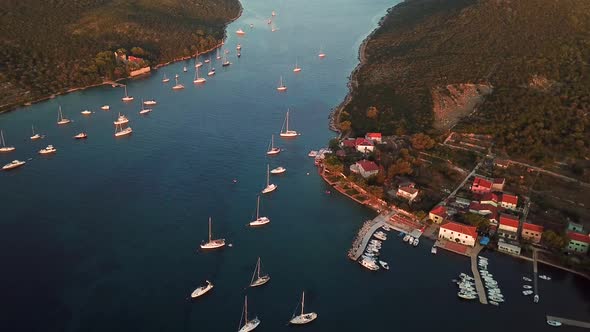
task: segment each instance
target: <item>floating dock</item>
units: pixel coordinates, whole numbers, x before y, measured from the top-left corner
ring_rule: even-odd
[[[380,214],[375,218],[371,221],[363,226],[359,232],[356,238],[350,251],[348,257],[354,261],[358,260],[363,253],[366,247],[374,232],[387,223],[387,220],[396,212],[389,212],[384,214]]]
[[[583,328],[589,328],[590,330],[590,322],[587,322],[575,320],[564,318],[547,315],[546,318],[548,321],[551,320],[560,322],[565,325],[573,326]]]
[[[486,291],[481,278],[478,268],[478,264],[477,259],[478,255],[482,248],[481,246],[476,244],[476,246],[472,252],[471,257],[471,267],[473,275],[475,279],[475,283],[480,303],[484,304],[488,304],[486,296]]]

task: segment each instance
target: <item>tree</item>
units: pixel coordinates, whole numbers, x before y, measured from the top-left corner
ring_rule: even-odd
[[[340,141],[336,138],[334,138],[329,141],[329,147],[332,151],[336,151],[340,149]]]
[[[369,107],[366,113],[367,118],[372,119],[376,119],[378,115],[378,109],[376,107],[372,106],[370,107]]]
[[[349,131],[351,128],[351,122],[349,121],[343,121],[339,123],[339,129],[344,132]]]
[[[393,179],[394,177],[398,175],[411,174],[413,171],[411,164],[407,161],[402,160],[398,158],[397,162],[389,167],[387,176],[389,179]]]
[[[137,57],[144,57],[146,54],[145,50],[139,47],[133,47],[131,50],[131,54]]]
[[[563,249],[567,243],[567,239],[564,237],[551,230],[545,230],[542,235],[542,242],[550,248],[557,251]]]
[[[412,145],[413,148],[419,150],[427,150],[431,149],[434,145],[435,143],[436,142],[427,135],[422,133],[417,133],[411,137],[411,141]]]
[[[483,232],[487,231],[489,228],[490,223],[488,219],[483,216],[474,213],[468,212],[469,213],[465,213],[463,217],[464,221],[473,226],[477,227],[478,231]]]

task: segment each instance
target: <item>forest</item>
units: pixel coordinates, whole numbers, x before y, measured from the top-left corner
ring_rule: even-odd
[[[572,164],[588,155],[590,144],[590,125],[588,115],[590,106],[590,0],[545,0],[523,1],[493,0],[408,0],[390,9],[380,26],[368,39],[365,54],[366,60],[353,75],[351,101],[341,112],[340,128],[360,136],[369,131],[379,131],[385,134],[407,134],[423,132],[433,135],[439,134],[433,128],[434,119],[431,92],[435,87],[459,83],[479,83],[493,85],[493,93],[487,97],[474,115],[463,119],[453,130],[494,135],[496,151],[514,158],[544,164],[559,160]],[[377,114],[369,111],[372,107],[379,110]]]
[[[223,39],[225,24],[238,15],[241,9],[238,0],[22,0],[18,1],[3,1],[0,9],[0,112],[21,104],[78,87],[99,83],[106,79],[115,79],[127,76],[130,67],[117,62],[113,53],[118,50],[144,59],[144,65],[155,65],[211,48]]]

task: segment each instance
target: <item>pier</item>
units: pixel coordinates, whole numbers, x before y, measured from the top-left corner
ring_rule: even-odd
[[[389,218],[395,214],[395,212],[388,212],[386,213],[380,214],[372,220],[365,223],[359,232],[348,255],[349,258],[355,261],[362,255],[366,247],[374,232],[378,230],[380,227],[384,226]]]
[[[537,296],[538,296],[538,273],[537,254],[537,250],[533,249],[533,283],[534,295]]]
[[[471,268],[475,281],[476,288],[478,295],[480,303],[484,304],[488,304],[486,296],[486,291],[484,286],[478,269],[478,265],[477,258],[479,253],[483,247],[477,243],[474,249],[471,254]]]
[[[590,322],[587,322],[575,320],[564,318],[547,315],[546,318],[548,321],[551,320],[555,321],[560,322],[565,325],[573,326],[575,327],[586,328],[590,329]]]

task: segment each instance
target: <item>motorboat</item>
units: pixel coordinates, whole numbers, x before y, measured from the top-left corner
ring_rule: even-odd
[[[236,50],[240,51],[242,48],[240,44],[237,44]]]
[[[131,127],[122,128],[122,125],[116,125],[116,130],[114,136],[116,137],[120,137],[130,135],[133,131]]]
[[[308,313],[304,313],[304,308],[305,294],[303,291],[302,295],[301,306],[301,310],[300,314],[295,316],[295,315],[290,319],[289,323],[296,325],[302,325],[307,324],[313,321],[318,317],[317,313],[313,312]]]
[[[384,225],[383,224],[382,229],[388,232],[392,230],[391,229],[388,225]]]
[[[118,118],[114,122],[115,125],[120,125],[125,124],[129,122],[128,118],[120,113],[119,114]]]
[[[90,115],[93,113],[89,110],[84,110],[80,112],[82,113],[80,114],[85,115]]]
[[[523,295],[528,296],[528,295],[532,295],[534,292],[531,290],[526,290],[522,291]]]
[[[278,167],[277,167],[271,170],[270,173],[273,174],[278,175],[276,174],[281,174],[285,172],[286,172],[286,168],[280,166]]]
[[[271,221],[270,220],[268,217],[260,216],[259,214],[260,196],[258,196],[257,201],[256,214],[256,218],[255,220],[250,222],[249,225],[252,226],[262,226],[267,224]]]
[[[499,306],[499,303],[495,301],[490,301],[487,303],[493,304],[491,305]]]
[[[403,237],[403,241],[406,242],[408,242],[410,238],[410,236],[411,235],[407,234]]]
[[[317,156],[318,152],[319,151],[312,150],[308,153],[308,157],[316,158],[315,157]]]
[[[143,104],[147,106],[153,106],[157,104],[158,103],[154,100],[146,100],[148,101],[144,101]]]
[[[199,246],[203,249],[214,249],[219,248],[225,246],[225,239],[212,239],[212,232],[211,227],[212,229],[212,224],[211,217],[209,217],[208,239],[208,241],[203,243]]]
[[[476,298],[475,294],[471,293],[460,292],[457,294],[460,298],[464,299],[469,300],[477,299]]]
[[[413,242],[413,246],[416,247],[417,247],[419,243],[419,239],[417,238],[415,238]]]
[[[103,105],[102,107],[101,105],[101,110],[105,110],[106,111],[110,110],[110,106],[108,105]]]
[[[87,137],[87,133],[83,132],[77,134],[72,138],[79,139],[86,139]]]
[[[4,165],[2,168],[4,170],[11,170],[22,166],[27,163],[24,161],[14,160],[9,163]]]
[[[243,311],[242,316],[244,324],[242,326],[242,318],[240,321],[240,325],[238,326],[241,326],[238,332],[248,332],[253,330],[262,322],[256,317],[250,321],[248,318],[248,309],[247,296],[245,296],[244,310]]]
[[[211,290],[214,286],[210,281],[206,280],[206,285],[196,288],[191,294],[191,298],[193,298],[194,299],[204,295],[205,294]]]
[[[374,237],[380,240],[385,241],[387,238],[384,233],[377,232],[373,234]]]
[[[268,155],[276,155],[280,153],[281,151],[281,149],[277,147],[274,146],[274,135],[271,136],[271,141],[269,145],[269,147],[266,153]]]
[[[379,259],[379,263],[382,268],[386,270],[389,270],[390,269],[388,263],[384,261],[380,260]]]
[[[241,36],[245,35],[245,33],[240,27],[236,32],[237,35]]]
[[[59,125],[63,125],[68,124],[72,121],[68,119],[63,117],[63,112],[62,114],[61,106],[59,106],[58,110],[58,114],[57,123]]]
[[[437,254],[437,248],[434,244],[431,249],[431,254]]]
[[[547,324],[551,326],[558,327],[562,325],[562,323],[558,321],[554,320],[549,320],[548,318],[547,323]]]
[[[372,271],[375,271],[379,270],[379,266],[376,264],[374,260],[371,260],[364,258],[365,259],[361,259],[359,263],[364,267]]]
[[[183,72],[187,72],[188,70],[186,66],[183,67]]]
[[[6,145],[2,130],[0,130],[0,144],[1,144],[0,148],[0,152],[3,153],[12,152],[16,150],[17,149],[13,146],[8,146]]]
[[[414,237],[410,236],[408,240],[408,244],[413,245],[414,241]]]
[[[551,280],[551,277],[544,275],[539,275],[539,278],[544,280],[549,281]]]
[[[266,186],[262,191],[263,195],[264,194],[272,192],[276,190],[278,186],[270,183],[270,179],[269,174],[270,176],[270,169],[268,164],[267,167],[267,177]]]
[[[260,257],[259,257],[249,286],[252,287],[257,287],[265,284],[270,280],[270,276],[267,274],[261,274],[261,261]]]
[[[534,303],[538,303],[539,301],[539,295],[535,294],[537,295],[534,295]]]
[[[527,277],[522,276],[524,277],[522,277],[523,280],[528,282],[532,282],[532,279],[531,279]]]
[[[52,154],[56,152],[58,150],[52,145],[48,145],[46,148],[39,150],[39,154],[45,155],[46,154]]]
[[[528,285],[523,285],[523,288],[526,289],[532,289],[532,286]]]

